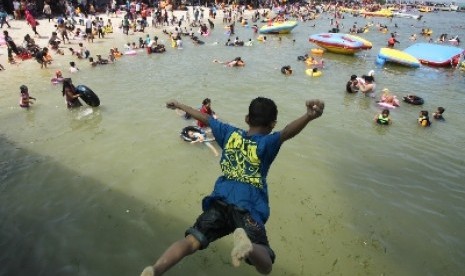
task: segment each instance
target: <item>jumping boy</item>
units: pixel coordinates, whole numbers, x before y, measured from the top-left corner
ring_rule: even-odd
[[[185,257],[199,250],[207,248],[210,243],[224,236],[234,233],[234,246],[231,253],[232,263],[235,267],[239,266],[242,260],[254,266],[259,273],[270,274],[275,255],[268,242],[265,226],[270,214],[268,203],[268,190],[266,178],[271,164],[277,155],[282,144],[300,133],[307,125],[311,121],[321,116],[324,109],[324,103],[319,100],[310,100],[306,102],[306,113],[289,124],[283,130],[271,133],[276,124],[278,110],[274,102],[270,99],[259,97],[250,102],[249,113],[245,117],[245,121],[249,126],[249,130],[243,130],[222,122],[191,107],[175,101],[169,101],[166,106],[171,109],[180,109],[210,127],[216,140],[223,151],[220,162],[223,175],[218,178],[212,193],[203,199],[202,204],[203,213],[198,217],[194,225],[185,232],[185,238],[173,243],[152,266],[145,268],[141,276],[161,275],[180,261]]]

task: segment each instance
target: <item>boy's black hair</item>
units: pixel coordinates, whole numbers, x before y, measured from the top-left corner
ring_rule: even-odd
[[[276,121],[278,113],[277,107],[273,100],[266,98],[262,97],[258,97],[251,101],[249,106],[249,110],[248,117],[250,126],[259,127],[269,127],[272,123]]]
[[[442,107],[438,107],[438,109],[437,109],[440,114],[442,114],[445,110],[446,109]]]

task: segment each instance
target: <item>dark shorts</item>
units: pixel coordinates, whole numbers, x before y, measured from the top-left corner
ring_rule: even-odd
[[[92,34],[92,28],[86,28],[85,31],[86,34]]]
[[[207,248],[210,243],[220,238],[230,234],[237,228],[243,228],[247,234],[252,243],[262,245],[266,247],[270,255],[271,260],[274,264],[275,256],[274,251],[270,248],[264,225],[256,222],[247,210],[236,207],[235,205],[227,204],[221,201],[216,201],[211,204],[210,209],[207,210],[200,215],[194,225],[194,226],[185,231],[185,236],[190,235],[194,236],[201,244],[200,250]]]

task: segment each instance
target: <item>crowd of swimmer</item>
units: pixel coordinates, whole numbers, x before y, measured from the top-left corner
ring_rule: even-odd
[[[376,86],[373,69],[366,75],[362,75],[362,77],[358,77],[357,75],[352,75],[346,85],[346,92],[352,94],[360,92],[361,93],[368,97],[375,98],[374,94]],[[374,120],[375,123],[381,125],[392,125],[392,120],[390,116],[390,110],[400,106],[400,101],[397,96],[391,93],[389,89],[383,88],[381,97],[377,100],[377,104],[384,109],[380,113],[375,115]],[[421,110],[417,120],[419,125],[423,127],[427,127],[431,126],[431,121],[429,117],[429,112],[426,110]],[[407,104],[418,105],[423,105],[424,101],[422,98],[416,95],[410,94],[402,98]],[[444,121],[443,113],[445,112],[445,107],[438,107],[436,111],[433,114],[433,118],[438,121]]]
[[[75,39],[92,43],[95,38],[103,38],[113,32],[113,24],[110,18],[105,23],[102,17],[89,15],[89,10],[67,4],[66,16],[56,18],[56,30],[52,34],[48,42],[50,47],[39,47],[30,35],[25,35],[22,47],[17,47],[6,30],[4,34],[8,49],[9,62],[15,63],[12,52],[24,60],[24,55],[34,56],[43,69],[52,62],[49,48],[64,56],[63,45]],[[194,44],[204,44],[194,31],[197,27],[199,36],[208,36],[209,32],[215,27],[213,22],[209,18],[205,21],[206,16],[216,19],[217,5],[207,8],[195,7],[193,11],[193,19],[187,11],[178,18],[173,13],[161,8],[151,8],[143,4],[138,6],[131,5],[127,7],[123,17],[118,26],[125,35],[145,32],[145,28],[149,26],[147,18],[150,14],[152,21],[152,27],[174,27],[174,31],[162,30],[171,39],[173,47],[182,48],[182,36],[188,36]],[[244,26],[249,25],[248,20],[244,16],[246,6],[223,7],[223,22],[226,26],[226,31],[229,37],[225,44],[227,46],[252,46],[252,40],[245,42],[235,35],[235,27],[236,21]],[[69,47],[69,53],[79,59],[87,59],[91,66],[103,65],[115,62],[116,58],[124,55],[116,48],[110,48],[107,58],[102,58],[102,55],[90,56],[90,51],[84,46],[82,41],[77,49]],[[283,6],[280,15],[285,14],[303,21],[314,19],[316,14],[320,12],[317,7],[311,4],[299,5],[300,4]],[[124,47],[127,53],[139,48],[147,48],[147,52],[161,53],[165,51],[165,46],[158,43],[158,36],[151,38],[149,34],[143,34],[137,42],[127,43]],[[324,62],[319,52],[312,55],[299,56],[298,60],[304,61],[310,68],[305,71],[308,75],[316,77],[322,74],[321,70],[324,66]],[[269,15],[266,9],[261,13],[257,9],[252,16],[250,24],[258,22],[267,22]],[[214,62],[233,67],[245,66],[245,62],[239,56],[230,61],[222,61],[214,60]],[[371,76],[365,76],[363,83],[360,78],[356,78],[357,85],[355,91],[361,91],[366,94],[363,87],[369,85]],[[38,33],[36,19],[27,11],[26,18],[35,35],[41,37]],[[107,11],[108,15],[117,16],[120,11],[113,0]],[[289,64],[281,67],[281,72],[286,75],[290,75],[293,71]],[[75,62],[70,62],[69,73],[75,73],[79,70]],[[388,42],[389,46],[393,47],[394,43],[399,43],[395,38],[395,31]],[[64,80],[62,73],[58,70],[54,79],[58,81]],[[361,30],[355,25],[351,28],[351,32],[357,32]],[[265,42],[267,36],[261,36],[257,40]],[[256,24],[251,27],[256,34],[258,28]],[[379,25],[380,30],[387,30],[387,26]],[[336,13],[335,19],[343,16]],[[336,19],[335,23],[339,30],[339,23]],[[44,9],[44,14],[47,9],[47,3]],[[362,30],[370,26],[366,25]]]

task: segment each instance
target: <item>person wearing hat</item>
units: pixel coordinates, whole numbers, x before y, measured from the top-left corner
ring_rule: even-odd
[[[33,104],[34,103],[30,100],[35,100],[37,99],[29,95],[28,91],[28,87],[25,85],[21,85],[20,88],[20,99],[19,103],[20,107],[25,108],[29,108],[31,104]]]

